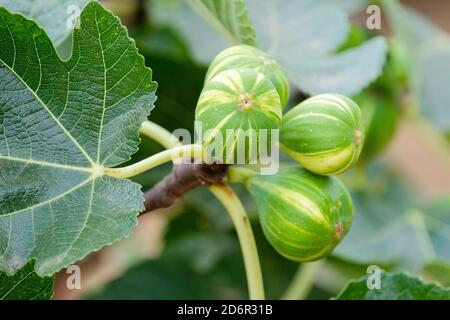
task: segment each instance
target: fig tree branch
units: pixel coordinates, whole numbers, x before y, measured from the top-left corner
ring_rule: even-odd
[[[158,183],[151,189],[145,192],[145,212],[153,211],[157,209],[169,207],[179,198],[190,191],[202,186],[223,185],[227,174],[227,166],[220,164],[180,164],[174,166],[170,175],[166,176],[163,180]]]

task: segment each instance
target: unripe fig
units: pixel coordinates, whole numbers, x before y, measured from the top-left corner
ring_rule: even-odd
[[[262,73],[269,78],[275,87],[279,95],[282,108],[285,108],[289,99],[290,91],[290,85],[286,74],[276,61],[264,52],[254,47],[246,45],[238,45],[226,49],[217,55],[209,67],[206,77],[205,82],[209,81],[218,74],[224,71],[234,69],[250,69]]]
[[[319,176],[301,168],[293,168],[271,176],[256,175],[249,179],[247,183],[248,188],[256,203],[259,218],[264,234],[273,247],[282,255],[291,260],[302,262],[318,260],[328,255],[341,240],[349,230],[353,217],[353,206],[351,198],[345,186],[335,177]]]
[[[364,136],[364,128],[360,109],[357,104],[345,96],[333,94],[323,94],[307,99],[289,111],[283,119],[280,137],[281,146],[286,153],[308,170],[321,175],[336,175],[342,173],[358,160],[363,144]]]
[[[259,159],[261,147],[270,153],[272,129],[279,129],[281,125],[282,111],[278,94],[273,84],[264,74],[249,69],[226,70],[207,82],[200,96],[195,113],[197,121],[201,121],[203,134],[202,140],[204,145],[214,158],[229,164],[236,163],[236,159],[242,156],[241,146],[245,145],[245,157],[240,164],[247,163],[251,160]]]

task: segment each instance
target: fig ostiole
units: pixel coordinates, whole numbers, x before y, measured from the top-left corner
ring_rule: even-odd
[[[262,73],[248,69],[237,69],[235,70],[228,70],[220,73],[206,83],[199,99],[196,110],[196,120],[202,124],[202,141],[204,146],[213,157],[224,163],[235,164],[238,150],[243,144],[245,151],[245,157],[240,164],[245,164],[254,159],[259,159],[261,148],[269,152],[272,144],[271,130],[281,128],[282,110],[278,93],[270,80]]]
[[[328,255],[341,240],[349,230],[353,217],[353,206],[351,198],[345,186],[335,177],[329,177],[317,175],[301,168],[292,168],[273,176],[254,175],[247,182],[247,186],[256,203],[259,218],[264,234],[275,250],[285,257],[293,261],[304,262],[318,260]]]
[[[282,149],[302,166],[314,173],[322,175],[337,175],[347,170],[357,161],[362,149],[364,140],[364,127],[360,109],[356,103],[345,96],[334,94],[321,94],[308,99],[293,108],[284,116],[280,136],[280,144]]]
[[[238,45],[226,49],[217,55],[210,65],[206,76],[205,83],[209,82],[210,80],[223,71],[241,69],[251,69],[265,75],[272,82],[280,97],[280,102],[283,109],[285,108],[289,99],[290,91],[290,84],[287,76],[278,63],[266,53],[254,47],[246,45]]]

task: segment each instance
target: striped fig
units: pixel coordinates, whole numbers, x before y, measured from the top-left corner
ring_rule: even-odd
[[[213,157],[225,163],[235,163],[236,157],[241,157],[237,153],[243,140],[245,143],[245,157],[240,164],[248,163],[251,159],[258,159],[262,146],[270,153],[272,129],[279,129],[281,125],[282,111],[278,94],[273,84],[264,74],[248,69],[239,69],[235,70],[228,70],[220,73],[207,82],[200,96],[195,112],[196,120],[202,122],[202,137],[203,145],[208,149]]]
[[[275,87],[280,97],[280,102],[283,109],[285,108],[289,98],[290,92],[290,87],[288,78],[283,70],[276,61],[264,52],[251,46],[245,45],[238,45],[226,49],[216,56],[209,68],[206,77],[205,82],[209,82],[213,78],[220,73],[227,70],[238,69],[250,69],[262,73],[269,78]]]
[[[300,168],[292,168],[275,175],[269,176],[255,175],[247,181],[247,186],[256,203],[260,222],[265,236],[274,248],[282,255],[291,260],[302,262],[318,260],[328,255],[349,230],[353,217],[353,206],[351,198],[345,186],[335,177],[320,176]]]
[[[305,100],[287,113],[283,119],[280,135],[280,143],[283,150],[305,168],[317,174],[324,175],[336,175],[342,173],[358,160],[363,144],[364,136],[364,128],[360,109],[357,104],[345,96],[333,94],[323,94]]]

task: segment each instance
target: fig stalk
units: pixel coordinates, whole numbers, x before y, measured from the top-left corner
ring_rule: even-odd
[[[241,201],[232,188],[226,185],[222,186],[216,186],[210,186],[210,190],[222,204],[226,209],[229,214],[237,233],[243,256],[246,271],[250,300],[264,300],[265,296],[262,275],[257,248],[250,222]]]

